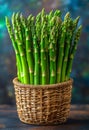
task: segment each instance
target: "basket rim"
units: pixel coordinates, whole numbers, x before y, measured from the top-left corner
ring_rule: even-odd
[[[20,87],[30,88],[34,89],[35,88],[43,88],[41,89],[48,88],[46,89],[50,88],[61,87],[65,86],[63,87],[70,85],[72,85],[73,81],[73,79],[71,78],[67,81],[59,83],[53,84],[37,85],[27,84],[24,84],[17,80],[19,79],[16,77],[13,79],[13,84]]]

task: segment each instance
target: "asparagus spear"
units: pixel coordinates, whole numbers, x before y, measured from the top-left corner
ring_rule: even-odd
[[[62,73],[61,80],[62,82],[65,81],[66,71],[67,64],[68,60],[68,58],[70,47],[72,45],[70,45],[72,34],[72,30],[71,32],[70,27],[72,23],[72,21],[68,15],[67,26],[66,39],[64,49],[64,55],[62,65],[62,71],[61,75]]]
[[[61,11],[57,10],[53,13],[53,11],[50,12],[48,16],[47,14],[48,22],[48,27],[47,25],[48,31],[48,35],[49,43],[48,41],[49,45],[48,43],[49,49],[50,55],[49,53],[50,57],[50,63],[52,63],[48,66],[50,66],[50,76],[51,74],[50,82],[51,84],[56,82],[56,74],[54,73],[52,68],[54,68],[55,70],[54,71],[56,72],[56,66],[55,61],[56,63],[57,49],[57,42],[59,35],[58,37],[59,33],[60,25],[61,23],[60,12]],[[52,51],[54,48],[54,53],[55,57],[54,55],[55,58],[52,59],[51,57],[53,52]],[[54,65],[55,67],[53,67]]]
[[[16,56],[17,68],[18,80],[21,81],[22,81],[21,78],[22,80],[21,76],[22,70],[21,65],[21,61],[18,48],[17,44],[15,40],[12,28],[10,24],[10,22],[7,16],[5,19],[6,20],[6,24],[10,38],[12,42],[15,52]]]
[[[79,16],[73,21],[71,18],[71,23],[69,28],[71,31],[71,35],[70,33],[71,37],[70,42],[70,47],[69,51],[68,58],[69,59],[71,52],[71,51],[73,44],[76,30],[78,23],[80,17]],[[65,75],[68,67],[68,62],[67,60],[67,65],[65,73]],[[66,76],[65,79],[66,80],[67,80]],[[72,66],[71,65],[71,67],[72,67]]]
[[[61,77],[62,69],[62,65],[64,53],[64,52],[65,38],[67,30],[67,23],[70,15],[68,12],[65,16],[64,21],[61,26],[61,34],[58,46],[59,46],[58,54],[57,65],[57,82],[61,82]]]
[[[59,10],[57,10],[54,12],[54,16],[56,16],[60,17],[61,15],[61,11]]]
[[[34,84],[34,63],[33,54],[32,45],[32,41],[31,38],[32,40],[31,36],[32,36],[31,32],[31,28],[29,27],[28,26],[28,22],[23,18],[25,17],[21,17],[21,20],[24,27],[25,32],[26,46],[26,54],[28,66],[30,78],[30,84]],[[29,23],[30,21],[32,19],[29,19]]]
[[[50,32],[49,27],[48,15],[45,15],[44,17],[45,29],[45,33],[44,31],[45,37],[45,50],[46,56],[46,60],[47,64],[46,62],[47,74],[46,73],[47,80],[47,84],[49,84],[49,75],[50,77],[49,72],[50,74],[49,70],[50,66],[49,68],[50,64],[49,66],[49,48],[48,50],[49,46],[49,36]]]
[[[81,24],[75,33],[74,43],[69,57],[68,62],[67,68],[66,71],[66,80],[68,80],[69,79],[72,67],[73,60],[77,47],[77,46],[80,36],[82,28]]]
[[[28,25],[28,29],[30,27],[32,15],[31,13],[27,18]]]
[[[42,25],[41,34],[41,39],[40,48],[41,62],[41,68],[42,80],[42,84],[47,84],[47,76],[46,75],[47,71],[47,67],[46,62],[47,64],[46,50],[46,40],[45,40],[47,35],[45,34],[47,33],[46,30],[46,23],[45,19],[46,20],[44,8],[41,13],[41,27]]]
[[[73,22],[72,31],[73,31],[72,36],[73,39],[75,32],[78,25],[78,24],[80,17],[79,15]]]
[[[38,46],[36,34],[35,33],[33,38],[34,50],[34,65],[35,63],[34,68],[34,83],[35,85],[40,84],[40,57],[39,46]]]
[[[73,22],[73,19],[70,27],[70,28],[72,32],[71,40],[70,43],[70,47],[68,59],[69,61],[69,57],[70,57],[73,44],[75,36],[76,29],[78,25],[78,23],[80,16],[78,16]],[[69,62],[67,62],[67,63],[67,67],[66,71],[68,71],[67,68],[68,70]],[[70,65],[72,69],[72,64],[73,63],[70,63],[71,65]],[[66,77],[67,77],[67,76],[66,75]],[[66,79],[67,81],[67,78]]]
[[[72,19],[72,23],[70,27],[70,28],[72,32],[72,34],[70,44],[71,44],[69,54],[70,55],[71,50],[73,43],[76,30],[77,26],[78,26],[78,22],[80,18],[80,16],[79,16],[73,21]]]
[[[49,24],[47,26],[48,30],[47,28],[48,32],[48,39],[50,36],[50,22],[52,18],[54,15],[53,11],[54,10],[50,11],[50,13],[46,15],[47,19],[47,23]]]
[[[41,13],[39,13],[36,17],[36,34],[38,42],[40,45],[41,37]]]
[[[51,20],[54,15],[53,10],[49,12],[51,13],[48,14],[48,20]]]
[[[41,48],[41,51],[40,49],[41,53],[41,66],[42,80],[42,84],[46,84],[47,80],[46,73],[47,73],[46,64],[46,53],[44,47],[45,49],[45,43],[44,32],[45,26],[44,24],[42,28],[41,41],[41,46],[40,44]]]
[[[46,55],[47,61],[46,66],[47,64],[47,75],[46,73],[47,77],[47,84],[49,84],[50,74],[49,67],[50,69],[49,65],[50,67],[49,62],[49,38],[50,34],[49,36],[50,32],[49,27],[48,28],[49,23],[48,20],[48,16],[46,14],[46,24],[45,33],[46,37],[45,35],[45,40],[46,46],[45,44],[46,51]]]
[[[49,51],[50,65],[50,84],[55,84],[56,80],[56,31],[55,24],[56,20],[55,17],[53,17],[50,22],[50,29],[51,29],[49,43]]]
[[[19,15],[15,15],[12,17],[12,21],[15,21],[12,23],[14,28],[15,37],[18,47],[18,49],[20,54],[22,66],[23,72],[23,76],[22,74],[23,78],[23,83],[28,84],[30,83],[29,78],[28,67],[25,53],[23,46],[24,46],[22,42],[21,36],[19,30],[20,32],[20,28],[19,23],[20,25],[19,20]]]
[[[39,15],[36,16],[35,28],[36,34],[36,41],[38,44],[39,51],[40,51],[40,47],[41,39],[41,27],[42,29],[41,24],[41,12],[37,14]],[[40,83],[39,84],[43,83],[42,82],[42,77],[41,66],[41,62],[39,64],[40,69],[39,67],[40,70],[39,75],[40,79]],[[41,61],[41,56],[41,52],[39,52],[39,61]]]

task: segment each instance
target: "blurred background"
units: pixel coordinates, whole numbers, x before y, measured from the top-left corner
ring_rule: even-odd
[[[10,18],[13,12],[21,12],[25,15],[23,16],[28,16],[30,12],[31,13],[34,15],[35,15],[43,8],[45,8],[46,12],[48,12],[51,10],[60,9],[62,12],[63,17],[67,11],[70,11],[71,15],[72,18],[76,18],[78,15],[81,16],[79,25],[80,24],[84,25],[83,26],[83,28],[80,41],[79,42],[77,51],[74,59],[72,71],[71,76],[74,80],[72,95],[72,104],[85,104],[89,103],[89,53],[88,55],[89,51],[89,0],[15,0],[0,0],[0,104],[15,104],[15,99],[13,85],[12,81],[15,76],[16,78],[16,73],[15,56],[11,41],[8,34],[5,23],[5,16],[7,16]]]

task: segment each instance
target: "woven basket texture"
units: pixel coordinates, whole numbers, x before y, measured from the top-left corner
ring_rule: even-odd
[[[71,96],[72,84],[73,80],[71,79],[66,82],[50,85],[29,85],[21,84],[16,77],[13,81],[15,90],[16,102],[18,115],[21,121],[25,123],[32,124],[42,124],[46,125],[53,124],[58,124],[66,122],[67,119],[69,115],[70,108]]]

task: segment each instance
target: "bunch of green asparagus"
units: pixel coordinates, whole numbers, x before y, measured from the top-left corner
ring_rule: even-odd
[[[45,84],[53,84],[66,81],[69,80],[73,62],[74,56],[75,53],[77,48],[77,44],[79,40],[82,27],[81,24],[78,28],[78,25],[79,17],[73,20],[70,16],[69,12],[65,14],[64,20],[62,20],[61,15],[61,11],[59,10],[54,11],[50,11],[49,14],[46,14],[44,9],[42,9],[42,10],[36,17],[31,14],[26,18],[21,14],[19,13],[13,13],[11,20],[11,22],[7,16],[6,19],[6,24],[10,38],[12,42],[16,56],[17,69],[17,73],[18,79],[21,83],[28,84],[32,84],[36,85],[40,84],[44,85]]]

